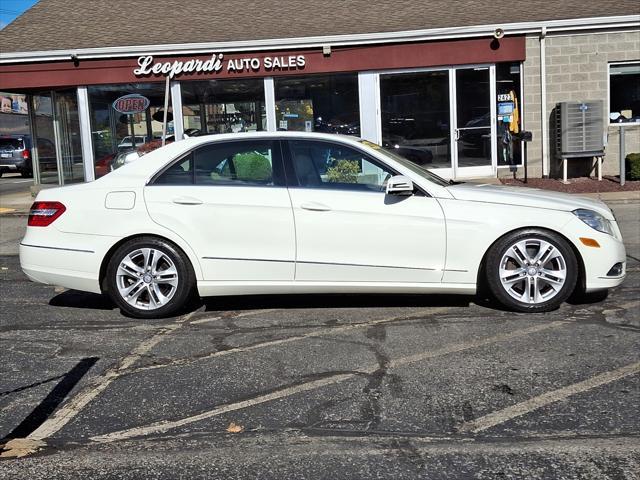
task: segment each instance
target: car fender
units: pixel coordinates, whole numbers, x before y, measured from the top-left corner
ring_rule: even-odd
[[[512,231],[527,228],[542,228],[551,230],[567,236],[563,233],[565,225],[573,219],[573,215],[569,212],[502,204],[450,199],[438,199],[444,211],[447,233],[447,251],[442,282],[448,283],[477,283],[478,273],[482,260],[488,250],[499,238]]]
[[[192,265],[197,280],[202,279],[202,269],[197,257],[187,241],[172,231],[154,222],[148,214],[144,200],[142,187],[127,187],[121,188],[117,186],[102,188],[94,182],[75,186],[43,190],[37,197],[37,201],[58,201],[64,204],[68,210],[51,226],[63,234],[71,234],[79,238],[85,238],[85,242],[90,243],[95,239],[95,245],[86,245],[88,249],[95,250],[97,255],[102,255],[102,259],[113,250],[113,247],[132,237],[146,235],[152,235],[165,238],[180,247],[188,257]],[[109,203],[109,198],[114,194],[126,194],[131,200],[127,203]]]

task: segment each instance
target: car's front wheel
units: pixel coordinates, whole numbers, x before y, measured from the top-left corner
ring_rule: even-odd
[[[108,293],[121,310],[132,316],[140,318],[156,318],[170,316],[178,312],[185,304],[191,295],[194,284],[194,276],[189,261],[182,251],[168,241],[152,237],[143,237],[128,241],[118,248],[112,256],[108,265],[106,281]]]
[[[554,310],[571,295],[575,288],[578,277],[578,262],[574,253],[567,241],[557,234],[546,230],[528,229],[510,233],[497,241],[488,252],[485,268],[486,278],[490,291],[498,301],[510,309],[522,312],[544,312]]]

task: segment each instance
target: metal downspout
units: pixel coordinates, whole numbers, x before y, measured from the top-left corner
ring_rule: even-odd
[[[549,156],[548,133],[547,102],[546,73],[546,42],[547,26],[542,26],[540,34],[540,80],[541,102],[541,130],[542,152],[542,176],[548,179],[550,170]]]

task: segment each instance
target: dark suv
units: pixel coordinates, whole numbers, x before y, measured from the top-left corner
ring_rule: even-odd
[[[31,138],[27,135],[12,135],[10,136],[0,136],[0,177],[6,172],[18,172],[24,177],[31,177],[33,174],[31,148]]]

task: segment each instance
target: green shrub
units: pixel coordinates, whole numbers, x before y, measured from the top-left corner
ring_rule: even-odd
[[[245,153],[234,156],[233,161],[236,171],[236,175],[239,180],[252,181],[267,181],[271,180],[272,174],[271,164],[267,158],[259,153],[255,152],[251,152],[249,153]]]
[[[334,183],[357,183],[357,180],[359,172],[359,165],[357,161],[339,160],[332,165],[332,166],[328,168],[326,173],[329,182]]]
[[[626,179],[631,180],[640,180],[640,153],[631,153],[626,156],[625,161],[625,173]]]

